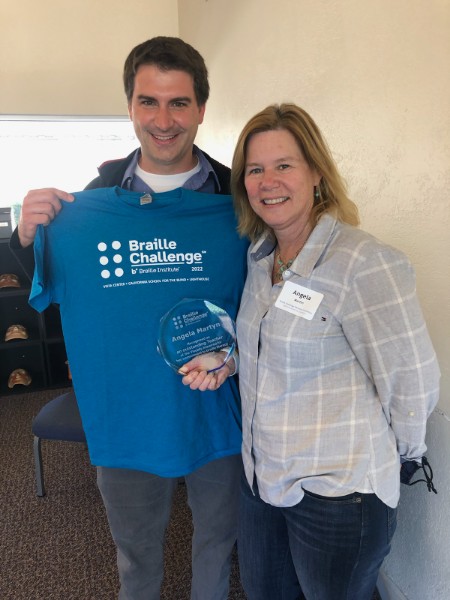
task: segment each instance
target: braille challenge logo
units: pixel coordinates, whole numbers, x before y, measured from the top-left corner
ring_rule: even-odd
[[[123,268],[119,266],[123,260],[123,256],[117,252],[121,249],[121,243],[118,241],[113,241],[108,249],[106,242],[100,242],[97,247],[101,254],[99,260],[100,264],[103,268],[100,274],[103,279],[109,279],[113,274],[117,277],[121,277],[125,274]]]
[[[175,328],[176,329],[180,329],[184,327],[184,324],[182,319],[181,316],[174,316],[176,317],[172,317],[172,321]]]
[[[135,284],[169,282],[178,277],[177,281],[181,281],[181,276],[195,272],[202,272],[204,268],[203,261],[207,250],[187,251],[181,251],[177,248],[178,244],[175,240],[163,238],[156,238],[146,241],[132,240],[124,241],[101,241],[96,244],[99,254],[100,274],[102,279],[108,281],[103,287],[118,287]],[[147,280],[148,273],[154,276],[154,280]],[[140,279],[140,275],[146,275],[145,279]],[[132,281],[123,281],[128,279],[131,275]],[[201,279],[196,273],[197,280]]]

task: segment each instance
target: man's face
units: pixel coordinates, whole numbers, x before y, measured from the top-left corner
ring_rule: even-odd
[[[128,106],[129,116],[133,123],[136,135],[141,144],[142,155],[140,165],[145,171],[157,174],[174,174],[188,171],[195,166],[195,160],[192,154],[192,148],[198,127],[203,121],[205,106],[198,106],[195,96],[192,77],[187,72],[176,70],[163,71],[154,65],[142,65],[136,73],[133,96]]]

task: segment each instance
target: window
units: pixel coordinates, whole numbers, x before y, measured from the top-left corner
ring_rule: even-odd
[[[81,191],[97,174],[97,167],[106,160],[124,157],[139,145],[136,139],[133,127],[128,117],[50,117],[1,115],[0,120],[0,155],[2,159],[2,191],[0,197],[0,207],[13,207],[16,218],[22,201],[28,190],[44,187],[55,187],[70,192]]]

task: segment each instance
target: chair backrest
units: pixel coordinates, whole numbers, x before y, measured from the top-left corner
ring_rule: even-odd
[[[32,421],[32,431],[35,436],[42,439],[48,439],[81,442],[86,442],[86,437],[84,432],[76,398],[72,389],[70,391],[60,395],[46,403]]]

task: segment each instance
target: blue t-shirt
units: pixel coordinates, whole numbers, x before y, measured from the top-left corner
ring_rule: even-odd
[[[212,460],[241,452],[241,421],[239,397],[235,378],[230,378],[215,392],[192,391],[182,384],[180,376],[167,365],[156,350],[160,318],[179,301],[185,298],[205,299],[223,308],[235,320],[244,283],[247,243],[237,235],[231,197],[181,189],[149,196],[115,187],[76,193],[74,203],[65,203],[58,217],[47,227],[39,227],[35,243],[36,266],[29,303],[40,312],[52,303],[59,304],[68,358],[92,461],[95,465],[142,470],[168,477],[182,476]]]

